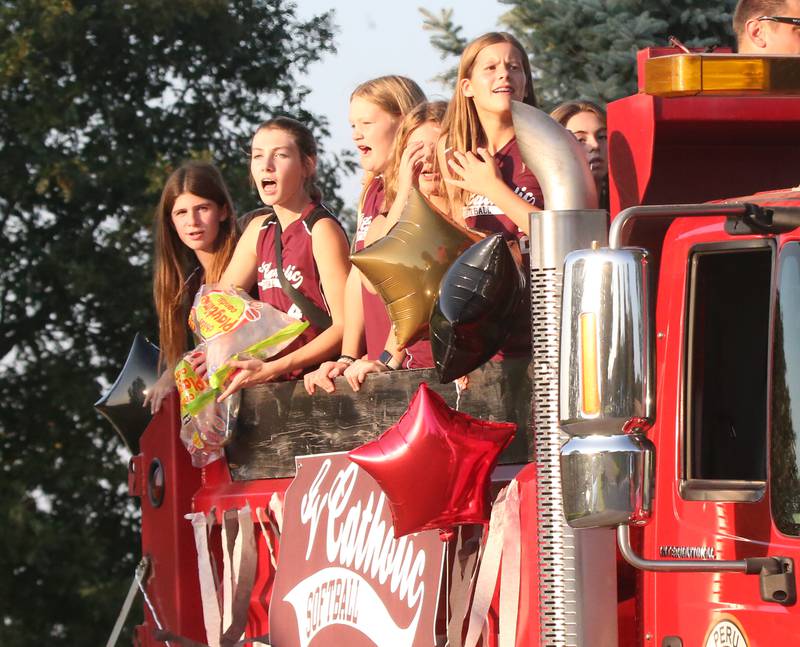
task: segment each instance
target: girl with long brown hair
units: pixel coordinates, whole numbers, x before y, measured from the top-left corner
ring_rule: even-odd
[[[543,208],[543,197],[538,181],[522,161],[516,139],[511,113],[512,99],[535,106],[536,102],[530,65],[526,54],[520,43],[512,35],[502,32],[490,32],[467,44],[460,60],[455,91],[449,105],[443,128],[445,133],[438,145],[438,164],[447,185],[452,217],[461,218],[467,227],[489,233],[499,233],[507,240],[518,246],[522,255],[525,277],[529,272],[529,212]],[[496,358],[528,355],[531,349],[530,326],[530,305],[529,296],[522,300],[514,319],[514,329]]]
[[[187,162],[172,173],[165,184],[154,220],[155,260],[153,292],[159,324],[160,363],[163,373],[156,384],[146,395],[144,404],[154,413],[159,410],[164,399],[175,387],[172,370],[189,345],[187,319],[194,295],[203,283],[217,282],[232,257],[237,238],[236,220],[231,197],[219,171],[213,164],[202,162]]]

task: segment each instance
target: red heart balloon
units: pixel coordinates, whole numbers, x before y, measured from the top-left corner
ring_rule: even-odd
[[[395,538],[427,529],[449,528],[455,525],[487,522],[489,514],[488,492],[490,475],[502,451],[512,440],[517,426],[513,423],[483,421],[451,409],[440,396],[421,383],[408,408],[397,423],[388,429],[377,439],[349,452],[349,457],[371,475],[382,488],[389,502],[393,520]]]

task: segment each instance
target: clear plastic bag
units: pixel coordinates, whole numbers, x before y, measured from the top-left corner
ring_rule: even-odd
[[[253,299],[241,289],[231,287],[225,288],[214,284],[202,286],[195,297],[189,318],[189,325],[206,346],[206,363],[211,387],[219,389],[225,382],[231,370],[227,363],[233,359],[266,359],[279,353],[304,331],[308,324],[278,310],[270,305]]]
[[[189,352],[178,363],[175,370],[175,379],[180,397],[181,429],[180,436],[190,455],[194,466],[203,467],[221,457],[224,447],[233,439],[241,396],[238,391],[221,403],[216,402],[232,369],[228,364],[231,360],[256,358],[263,360],[278,354],[309,326],[307,322],[299,321],[265,303],[254,300],[242,290],[211,285],[200,287],[190,314],[189,325],[202,342],[196,348],[205,351],[208,380],[197,374],[188,360]]]
[[[211,388],[205,380],[194,371],[187,354],[178,363],[175,370],[175,379],[180,398],[181,429],[180,438],[190,455],[194,467],[204,467],[222,456],[223,448],[233,438],[241,395],[237,392],[220,404],[216,400],[220,392]]]

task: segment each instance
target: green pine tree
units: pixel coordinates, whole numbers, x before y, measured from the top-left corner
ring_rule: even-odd
[[[139,559],[137,503],[127,495],[125,459],[112,428],[91,406],[118,374],[136,330],[155,338],[151,285],[152,216],[166,175],[185,158],[215,160],[228,181],[240,212],[257,207],[257,197],[248,184],[247,146],[257,124],[276,113],[293,114],[325,137],[325,123],[303,108],[307,89],[295,82],[305,68],[334,47],[330,12],[302,22],[288,0],[0,0],[0,485],[0,646],[105,644]],[[327,156],[327,196],[335,198],[337,158]]]
[[[636,51],[649,46],[666,46],[670,35],[691,47],[729,46],[733,44],[731,14],[737,0],[498,0],[510,7],[497,26],[486,25],[486,31],[497,28],[509,31],[519,39],[531,58],[539,100],[546,109],[568,99],[584,98],[603,103],[636,93]],[[421,8],[424,18],[424,28],[432,32],[431,42],[445,57],[458,54],[468,39],[461,35],[461,29],[453,24],[449,9],[437,16]],[[439,78],[450,80],[455,77],[452,68]]]

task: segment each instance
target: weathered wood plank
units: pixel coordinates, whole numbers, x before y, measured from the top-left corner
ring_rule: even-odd
[[[294,476],[294,456],[350,450],[376,438],[399,419],[420,383],[425,382],[455,408],[458,395],[454,384],[440,384],[433,369],[374,374],[369,375],[359,393],[353,393],[342,377],[336,380],[336,393],[328,395],[321,391],[312,397],[307,395],[301,381],[262,385],[244,391],[236,434],[226,452],[234,481]],[[461,395],[459,410],[486,420],[517,422],[518,428],[514,441],[501,457],[501,464],[524,463],[532,460],[530,364],[527,360],[507,360],[501,363],[489,362],[471,374],[469,388]]]

